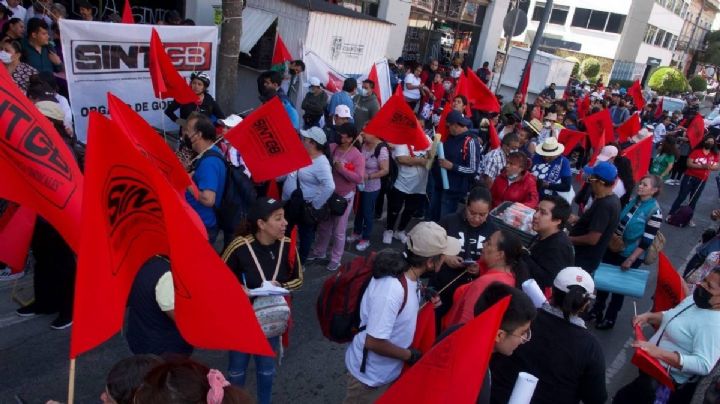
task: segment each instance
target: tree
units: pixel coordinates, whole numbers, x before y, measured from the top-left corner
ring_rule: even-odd
[[[577,77],[579,73],[580,69],[580,62],[578,58],[571,56],[569,56],[564,59],[574,63],[573,69],[572,70],[571,75]]]
[[[600,72],[600,63],[597,59],[593,58],[587,58],[583,60],[580,68],[584,77],[590,81],[595,81]]]
[[[688,83],[691,88],[693,92],[703,92],[707,90],[707,83],[706,79],[701,76],[697,75],[695,75],[690,79]]]
[[[653,90],[663,94],[678,93],[686,91],[689,87],[687,80],[681,72],[673,67],[666,66],[664,67],[660,67],[652,73],[648,82],[649,87]]]
[[[242,13],[244,6],[244,0],[222,0],[222,14],[221,37],[219,48],[219,60],[217,72],[218,82],[216,87],[219,104],[228,109],[234,110],[236,96],[238,83],[237,75],[238,69],[238,56],[240,45],[240,40],[242,33]]]

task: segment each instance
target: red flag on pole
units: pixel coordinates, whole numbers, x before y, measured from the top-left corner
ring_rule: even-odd
[[[644,98],[642,94],[642,89],[639,80],[636,80],[628,90],[627,93],[629,95],[633,98],[633,102],[636,107],[640,111],[644,108],[645,104]]]
[[[527,97],[531,68],[531,64],[528,64],[525,69],[522,76],[518,90],[522,94],[522,98],[521,103],[525,104]]]
[[[586,94],[583,98],[576,100],[577,109],[577,113],[578,119],[583,119],[590,114],[590,109],[591,103],[590,96]]]
[[[127,24],[133,24],[135,23],[134,18],[132,13],[132,9],[129,0],[125,0],[124,8],[123,9],[121,22]]]
[[[433,347],[414,365],[403,374],[376,402],[380,404],[399,403],[474,403],[481,389],[491,355],[494,349],[495,339],[505,311],[510,301],[510,297],[505,297],[497,303]]]
[[[270,179],[270,180],[268,184],[268,188],[266,193],[267,197],[279,200],[281,199],[281,194],[277,183],[275,179]]]
[[[419,350],[424,354],[430,350],[435,342],[436,338],[436,321],[434,304],[427,303],[419,310],[413,341],[411,347]]]
[[[36,215],[34,211],[30,209],[8,201],[4,210],[0,215],[0,262],[7,264],[13,274],[22,272],[24,269],[35,225]]]
[[[241,154],[255,181],[260,182],[281,176],[311,164],[312,162],[296,132],[279,98],[275,97],[257,109],[225,135],[225,139],[233,145]]]
[[[467,89],[467,95],[468,101],[472,109],[488,112],[493,112],[500,113],[501,108],[496,96],[475,73],[475,72],[468,68],[465,72],[467,79],[465,84]]]
[[[439,133],[441,136],[441,141],[445,143],[445,141],[449,135],[449,130],[447,126],[447,117],[452,109],[451,105],[448,103],[446,103],[441,113],[436,129],[436,133]]]
[[[139,115],[120,99],[108,92],[108,105],[112,119],[122,131],[151,162],[162,172],[173,187],[183,194],[188,187],[192,188],[197,196],[197,190],[196,186],[174,153],[153,128]]]
[[[376,96],[379,104],[382,105],[382,99],[381,95],[379,79],[376,66],[374,62],[368,76],[368,79],[373,81],[374,85],[373,92]]]
[[[271,65],[281,64],[287,61],[292,61],[293,59],[290,53],[284,43],[279,33],[278,33],[276,38],[276,42],[271,62]]]
[[[145,261],[156,254],[168,256],[171,264],[175,294],[175,321],[185,340],[193,346],[214,349],[228,349],[267,355],[272,352],[238,280],[220,259],[201,231],[202,225],[183,197],[174,190],[152,163],[142,156],[129,139],[123,135],[114,123],[94,111],[90,116],[86,161],[88,174],[84,195],[81,244],[79,251],[70,357],[74,358],[102,343],[120,330],[124,316],[126,300],[136,274]]]
[[[184,104],[199,103],[199,98],[192,90],[185,79],[177,72],[165,50],[164,45],[161,40],[157,31],[153,27],[151,37],[149,55],[149,67],[154,93],[157,98],[172,98],[180,104]]]
[[[663,114],[663,103],[664,97],[660,97],[660,98],[657,104],[654,116],[656,120],[661,118],[661,117]]]
[[[403,95],[403,87],[402,83],[398,83],[396,87],[395,91],[393,95],[398,95],[402,97]]]
[[[489,128],[489,145],[491,150],[497,149],[501,146],[501,142],[499,137],[495,126],[492,121],[493,120],[490,120],[488,130]]]
[[[288,264],[290,268],[294,268],[295,266],[297,255],[297,250],[298,230],[297,226],[293,226],[291,233],[290,239],[289,250],[292,253],[288,255]]]
[[[652,155],[653,137],[649,135],[648,137],[630,146],[622,151],[622,156],[628,158],[632,166],[632,170],[634,179],[637,182],[648,173]]]
[[[563,128],[559,133],[558,137],[558,141],[565,146],[564,150],[563,155],[568,156],[578,144],[586,138],[587,134],[583,132]]]
[[[691,148],[695,148],[702,140],[704,138],[705,130],[704,122],[703,118],[700,114],[696,114],[690,123],[687,128],[686,135],[690,144]]]
[[[626,142],[628,139],[638,133],[642,128],[639,113],[633,113],[628,120],[627,120],[616,129],[619,135],[619,142],[622,143]]]
[[[13,201],[38,213],[54,226],[75,252],[79,244],[79,229],[83,181],[83,176],[70,149],[52,125],[14,83],[5,68],[0,70],[0,174],[0,197]]]
[[[587,133],[590,139],[591,144],[594,149],[589,164],[593,165],[597,156],[608,141],[610,141],[613,137],[613,125],[608,108],[603,110],[588,116],[583,120],[585,124]]]
[[[659,312],[668,310],[676,306],[686,297],[685,290],[683,286],[683,281],[678,273],[664,253],[660,252],[658,262],[658,275],[654,298],[653,312]]]
[[[366,125],[363,131],[376,136],[390,143],[397,144],[406,144],[412,146],[417,150],[427,150],[430,146],[430,140],[418,123],[413,111],[401,96],[394,95],[384,104],[378,112]]]
[[[631,363],[646,374],[650,376],[673,391],[675,390],[675,385],[667,370],[658,360],[651,356],[644,350],[638,347],[635,351],[631,360]],[[642,342],[647,341],[639,325],[635,325],[634,329],[636,340]]]

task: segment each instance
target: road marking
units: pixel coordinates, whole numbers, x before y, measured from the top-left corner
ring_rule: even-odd
[[[626,365],[627,361],[627,352],[628,348],[630,348],[634,338],[630,336],[623,345],[623,347],[618,353],[610,365],[606,370],[606,385],[609,385],[613,377]]]
[[[21,317],[13,313],[3,316],[5,317],[0,317],[0,329],[7,327],[24,322],[33,318],[35,316],[25,317]]]

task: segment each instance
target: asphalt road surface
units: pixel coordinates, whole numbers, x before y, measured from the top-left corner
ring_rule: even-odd
[[[69,362],[68,358],[70,329],[59,331],[52,330],[49,326],[55,316],[17,317],[14,312],[18,304],[12,300],[13,290],[22,298],[32,297],[32,276],[27,276],[16,283],[12,282],[0,283],[0,403],[12,403],[17,393],[29,403],[43,403],[50,398],[65,402],[67,395]],[[295,324],[291,334],[291,344],[278,368],[273,393],[275,403],[339,403],[344,396],[345,385],[344,346],[327,341],[322,337],[315,315],[315,302],[323,281],[328,274],[323,265],[306,267],[304,287],[295,293],[293,306]],[[636,368],[630,364],[632,332],[630,321],[633,314],[632,299],[627,299],[614,330],[604,331],[592,330],[601,342],[605,355],[607,368],[606,379],[610,395],[636,376]],[[103,390],[106,373],[115,362],[130,355],[125,339],[119,334],[94,350],[79,357],[77,361],[76,403],[97,403]],[[718,225],[709,219],[711,209],[718,207],[718,194],[713,174],[700,200],[695,216],[696,227],[682,229],[663,224],[662,231],[668,239],[664,252],[679,271],[681,269],[704,229]],[[227,366],[227,352],[198,350],[192,357],[224,372]],[[656,267],[654,265],[645,297],[637,301],[638,312],[651,308],[650,296],[654,289]],[[679,186],[665,186],[660,200],[665,215],[677,192]],[[381,235],[385,222],[376,222],[371,248],[382,248]],[[254,365],[250,364],[249,388],[254,395]],[[355,256],[354,246],[346,246],[346,261]],[[395,241],[393,247],[400,248],[399,242]]]

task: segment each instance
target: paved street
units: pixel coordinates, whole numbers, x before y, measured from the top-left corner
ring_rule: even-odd
[[[0,403],[11,403],[17,393],[29,403],[43,403],[48,399],[65,400],[67,392],[68,360],[70,330],[55,331],[48,328],[53,316],[42,316],[31,318],[20,318],[13,314],[18,305],[11,301],[13,282],[0,283],[0,395]],[[328,275],[323,266],[313,266],[306,269],[305,284],[301,291],[295,293],[294,308],[295,327],[291,337],[291,345],[279,367],[274,392],[274,401],[278,403],[298,402],[307,403],[339,403],[343,397],[345,385],[344,372],[344,346],[329,342],[322,337],[315,316],[315,301],[323,280]],[[130,353],[122,336],[118,335],[96,349],[80,357],[77,362],[76,401],[80,403],[95,403],[104,387],[104,378],[111,365]],[[604,349],[608,371],[606,376],[611,394],[634,377],[637,370],[629,363],[631,330],[629,323],[633,310],[632,300],[627,299],[615,329],[610,331],[592,331],[598,336]],[[712,177],[698,206],[695,218],[698,227],[681,229],[665,225],[661,228],[669,240],[664,251],[676,267],[680,269],[703,230],[713,225],[709,218],[710,209],[717,206],[718,192]],[[227,353],[212,351],[197,351],[194,358],[221,370],[226,369]],[[651,307],[650,296],[654,288],[655,272],[655,268],[645,297],[637,302],[638,310],[643,311]],[[660,198],[665,213],[677,192],[678,186],[666,187]],[[18,282],[18,294],[25,297],[31,295],[31,277],[27,276]],[[380,222],[376,222],[374,247],[378,247],[381,236]],[[355,256],[348,250],[347,259]],[[393,246],[399,247],[397,240]]]

